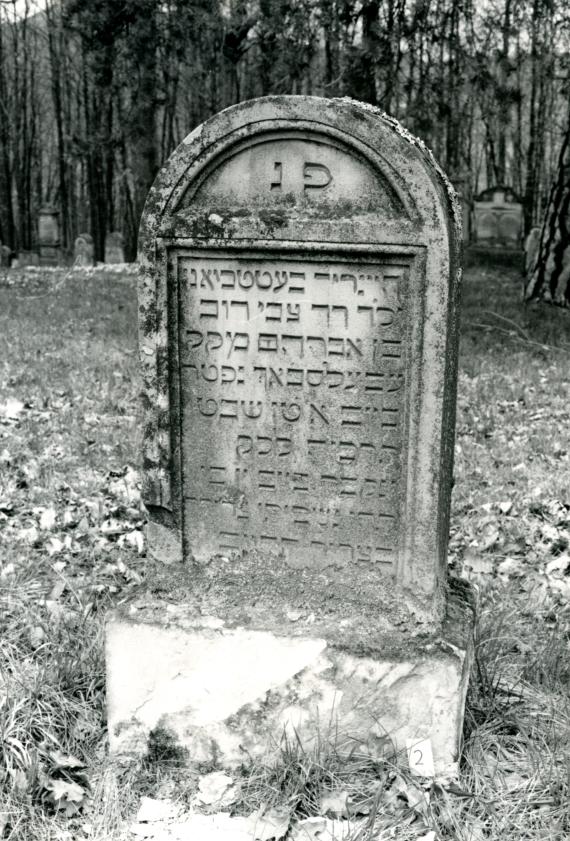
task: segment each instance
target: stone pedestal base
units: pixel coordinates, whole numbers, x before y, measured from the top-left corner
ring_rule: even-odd
[[[440,635],[407,642],[398,652],[393,645],[362,652],[320,638],[314,622],[293,617],[294,633],[289,634],[248,627],[227,627],[222,617],[196,615],[190,608],[160,603],[134,605],[110,616],[107,627],[107,688],[110,749],[113,754],[144,756],[152,739],[187,754],[188,764],[209,764],[228,769],[253,760],[270,761],[285,733],[309,747],[314,738],[352,744],[373,756],[386,756],[389,740],[399,752],[414,740],[431,739],[436,775],[453,775],[456,771],[472,652],[474,609],[464,588],[450,597],[448,615]]]

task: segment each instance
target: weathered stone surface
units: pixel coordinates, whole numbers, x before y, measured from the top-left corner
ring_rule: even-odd
[[[452,599],[442,631],[427,647],[424,643],[405,648],[375,648],[359,653],[319,636],[320,623],[306,612],[288,623],[296,634],[232,626],[220,617],[198,615],[189,607],[147,603],[115,615],[109,623],[107,640],[109,733],[111,751],[134,756],[144,756],[150,738],[167,740],[170,747],[183,749],[192,763],[212,763],[226,769],[243,763],[245,757],[268,761],[283,734],[300,739],[308,748],[316,737],[339,745],[349,739],[372,756],[385,756],[390,744],[404,752],[409,741],[431,739],[436,774],[452,774],[456,771],[464,702],[472,652],[472,607],[457,593]]]
[[[155,512],[168,512],[175,537],[199,566],[213,556],[260,550],[291,580],[291,570],[311,568],[357,584],[360,575],[375,577],[379,610],[386,615],[393,600],[434,628],[443,617],[446,544],[454,422],[459,216],[452,189],[423,145],[382,113],[354,102],[300,97],[272,97],[232,107],[193,132],[174,154],[151,190],[141,225],[140,327],[145,389],[145,498]]]

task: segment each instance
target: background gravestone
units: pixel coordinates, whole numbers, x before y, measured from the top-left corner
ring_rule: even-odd
[[[94,266],[94,247],[92,235],[88,233],[82,233],[75,239],[74,248],[74,264],[78,266],[90,267]]]
[[[109,726],[112,751],[141,754],[157,727],[164,728],[196,761],[234,762],[258,754],[287,726],[308,739],[333,712],[341,727],[369,745],[388,731],[398,749],[417,739],[431,739],[439,771],[455,767],[471,651],[472,609],[464,591],[447,598],[446,565],[456,388],[459,212],[452,189],[426,149],[394,121],[357,102],[273,96],[233,107],[198,128],[175,152],[150,192],[141,226],[140,326],[145,388],[145,500],[150,511],[149,549],[167,568],[166,603],[148,598],[110,617],[107,641]]]
[[[38,217],[38,235],[39,261],[40,265],[58,265],[61,259],[60,238],[59,211],[52,207],[47,206],[39,210]]]
[[[523,212],[522,203],[511,188],[498,186],[484,191],[475,199],[474,208],[475,231],[477,243],[481,245],[488,245],[509,248],[520,248],[521,244],[523,220]]]
[[[7,268],[11,266],[12,251],[8,246],[4,245],[0,241],[0,268]]]
[[[125,262],[123,240],[123,236],[121,232],[108,232],[105,239],[105,262],[111,264],[121,264]]]

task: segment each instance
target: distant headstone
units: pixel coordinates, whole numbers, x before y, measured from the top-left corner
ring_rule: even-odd
[[[29,251],[20,251],[17,255],[16,264],[17,262],[17,267],[21,268],[29,266],[40,266],[40,257],[37,252]]]
[[[40,265],[58,265],[61,260],[61,249],[59,219],[59,211],[52,207],[43,207],[38,214],[38,237],[39,259]]]
[[[12,251],[9,247],[1,243],[0,244],[0,268],[9,268],[11,264]]]
[[[474,207],[475,232],[477,244],[509,248],[521,248],[523,224],[523,207],[520,200],[510,187],[496,187],[485,190],[475,199]]]
[[[148,597],[111,615],[107,630],[107,681],[110,743],[113,753],[140,755],[159,732],[188,754],[189,762],[231,767],[279,742],[284,730],[305,743],[316,737],[323,722],[376,753],[389,735],[398,750],[429,740],[438,774],[456,767],[471,653],[473,612],[467,587],[446,584],[456,381],[460,219],[453,190],[426,148],[392,119],[358,102],[304,97],[272,97],[240,104],[207,121],[183,142],[160,173],[149,196],[141,224],[139,309],[145,409],[144,496],[151,520],[147,533],[149,551],[171,571],[159,585],[166,598]]]
[[[123,239],[122,233],[118,232],[111,232],[106,235],[105,244],[105,262],[111,264],[121,264],[125,262]]]
[[[74,248],[74,264],[78,266],[91,267],[94,265],[94,248],[92,235],[88,233],[82,233],[75,239]]]

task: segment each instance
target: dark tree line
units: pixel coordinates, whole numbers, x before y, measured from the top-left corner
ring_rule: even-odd
[[[120,229],[125,235],[127,255],[134,258],[138,221],[147,191],[160,165],[192,128],[220,109],[243,99],[275,92],[355,97],[384,108],[427,142],[450,175],[468,174],[473,191],[495,183],[511,185],[524,199],[526,230],[539,223],[548,199],[567,122],[570,17],[565,0],[500,0],[484,5],[472,0],[40,0],[0,0],[0,239],[16,251],[35,246],[37,210],[45,203],[59,207],[64,248],[70,249],[78,232],[89,231],[94,238],[95,256],[102,260],[106,232]]]

